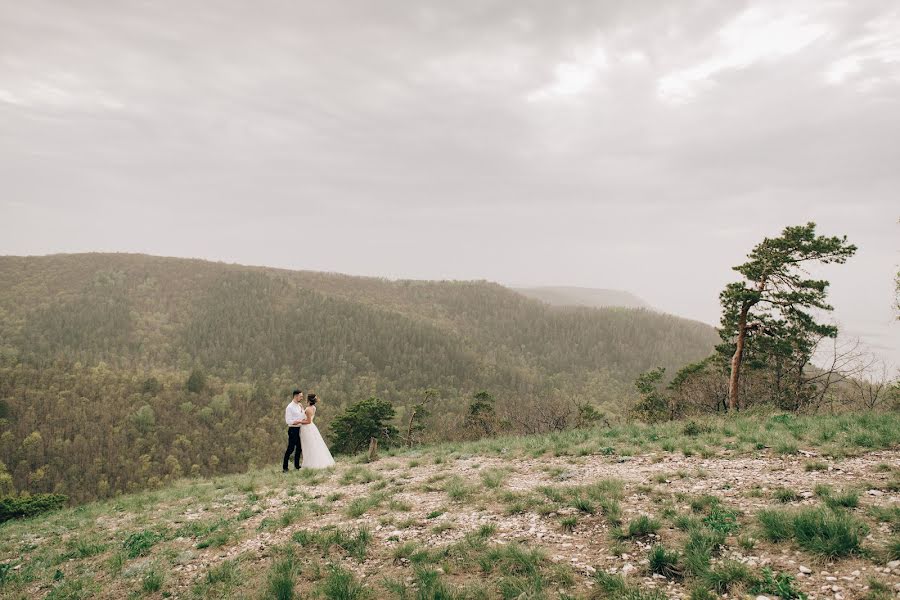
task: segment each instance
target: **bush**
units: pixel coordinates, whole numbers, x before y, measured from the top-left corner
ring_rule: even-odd
[[[35,494],[28,496],[8,496],[0,497],[0,523],[17,518],[27,518],[58,509],[64,506],[68,500],[67,496],[59,494]]]
[[[682,430],[683,435],[693,437],[703,434],[712,432],[712,428],[708,425],[700,424],[692,420],[685,424]]]

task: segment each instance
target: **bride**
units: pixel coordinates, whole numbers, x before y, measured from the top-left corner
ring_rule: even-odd
[[[333,466],[335,462],[317,427],[313,422],[316,410],[317,398],[316,394],[310,393],[307,399],[308,405],[304,412],[307,417],[300,424],[300,441],[302,453],[302,468],[321,469]]]

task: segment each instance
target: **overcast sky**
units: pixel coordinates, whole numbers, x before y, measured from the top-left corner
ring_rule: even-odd
[[[452,1],[199,1],[143,2],[0,0],[0,255],[85,251],[128,251],[390,277],[488,279],[511,284],[563,284],[629,290],[662,310],[712,323],[718,320],[717,294],[753,245],[787,225],[816,221],[824,234],[846,234],[861,250],[847,265],[828,268],[836,320],[900,365],[900,332],[890,308],[900,245],[900,4],[896,0],[800,1]]]

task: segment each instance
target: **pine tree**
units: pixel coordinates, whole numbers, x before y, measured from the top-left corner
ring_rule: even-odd
[[[837,333],[837,327],[817,322],[812,310],[833,310],[826,300],[829,281],[806,278],[804,267],[814,263],[843,263],[857,251],[856,246],[847,243],[847,237],[816,236],[814,222],[805,225],[788,227],[777,238],[766,238],[748,255],[749,261],[733,268],[744,277],[741,281],[729,284],[719,296],[723,309],[720,334],[727,347],[733,347],[729,383],[729,410],[740,409],[739,381],[746,347],[758,341],[759,351],[781,361],[786,357],[800,358],[800,370],[807,361],[816,337],[834,337]]]

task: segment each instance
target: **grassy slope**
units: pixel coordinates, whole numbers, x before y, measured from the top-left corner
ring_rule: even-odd
[[[684,423],[575,431],[555,435],[491,439],[395,452],[370,465],[343,459],[333,471],[282,474],[273,468],[208,480],[182,480],[173,486],[0,526],[1,594],[8,598],[157,597],[236,598],[299,597],[350,598],[623,598],[686,597],[694,588],[763,592],[773,598],[779,590],[817,591],[834,577],[851,597],[890,598],[878,591],[900,585],[900,570],[885,566],[898,552],[900,469],[900,416],[863,414],[832,417],[749,416]],[[820,511],[839,525],[823,541],[846,556],[826,563],[822,551],[795,532],[775,543],[771,524],[764,527],[758,516],[767,509],[785,523],[804,510]],[[666,576],[652,578],[645,557],[656,542],[679,554],[669,564],[657,554],[654,563]],[[796,577],[798,565],[809,565],[814,573],[791,582],[777,577],[782,573]],[[858,525],[871,532],[856,549],[851,530]],[[717,534],[725,546],[711,545],[705,558],[697,549]],[[776,583],[763,584],[763,563],[772,567]]]

